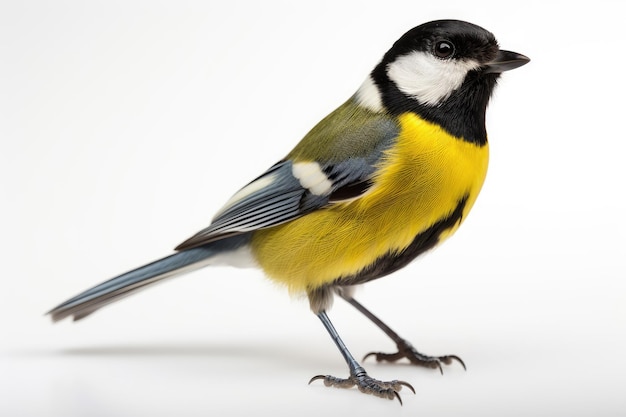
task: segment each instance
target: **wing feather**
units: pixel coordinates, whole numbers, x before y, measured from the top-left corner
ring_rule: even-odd
[[[176,250],[190,249],[227,237],[277,225],[296,219],[313,211],[323,209],[329,205],[356,199],[367,193],[373,183],[377,167],[386,150],[395,142],[400,127],[387,115],[369,112],[349,101],[325,119],[325,127],[313,129],[286,160],[281,161],[236,193],[216,215],[210,225],[179,245]],[[320,145],[330,147],[334,152],[328,155],[320,155],[321,160],[312,160],[307,157],[307,149],[318,149]]]
[[[216,216],[210,226],[202,230],[179,245],[175,250],[183,250],[202,245],[221,238],[279,224],[291,220],[304,214],[301,209],[301,202],[306,196],[307,191],[292,174],[292,161],[282,161],[271,168],[236,194]],[[255,183],[261,183],[262,187],[257,187]],[[253,190],[246,193],[246,189]]]

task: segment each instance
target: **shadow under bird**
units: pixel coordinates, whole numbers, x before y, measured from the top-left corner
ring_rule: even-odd
[[[456,361],[465,367],[458,356],[430,356],[422,354],[353,298],[352,287],[389,274],[405,266],[419,255],[435,247],[453,233],[468,214],[483,184],[488,164],[488,144],[485,123],[486,108],[500,74],[530,62],[526,56],[500,49],[494,36],[483,28],[463,21],[441,20],[423,24],[412,29],[395,42],[352,97],[316,125],[287,156],[236,193],[215,216],[210,225],[179,245],[174,254],[113,278],[62,303],[49,312],[54,322],[71,316],[78,321],[104,306],[165,279],[209,265],[229,265],[261,268],[269,278],[287,286],[291,293],[306,293],[312,310],[319,318],[347,362],[350,374],[344,378],[327,375],[314,376],[310,382],[320,379],[327,386],[346,388],[355,386],[362,392],[401,401],[398,391],[404,386],[415,392],[411,385],[403,381],[381,381],[371,377],[349,351],[327,315],[335,294],[344,299],[376,324],[397,344],[397,353],[370,353],[379,361],[394,361],[406,357],[412,364],[434,368]]]

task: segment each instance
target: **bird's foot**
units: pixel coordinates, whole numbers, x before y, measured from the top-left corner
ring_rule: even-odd
[[[433,356],[425,355],[417,351],[408,341],[401,339],[397,344],[398,352],[394,353],[371,352],[366,355],[363,360],[371,356],[375,356],[377,362],[386,361],[393,362],[406,357],[412,364],[429,368],[438,369],[443,373],[442,363],[448,365],[455,361],[461,364],[465,371],[466,368],[464,362],[457,355]]]
[[[325,386],[329,387],[344,388],[349,388],[356,386],[361,392],[382,398],[386,398],[392,400],[396,398],[402,405],[402,401],[399,392],[403,386],[407,387],[415,394],[414,388],[408,382],[396,380],[386,382],[372,378],[363,370],[353,374],[346,378],[339,378],[329,375],[318,375],[310,379],[309,384],[316,380],[323,380]]]

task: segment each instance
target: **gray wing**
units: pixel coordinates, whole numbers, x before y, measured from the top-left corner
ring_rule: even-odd
[[[270,227],[290,221],[338,202],[358,198],[368,191],[371,186],[378,164],[384,153],[396,140],[399,130],[396,121],[386,114],[367,111],[351,98],[313,128],[289,155],[287,159],[280,162],[236,193],[217,214],[209,226],[178,246],[177,250],[188,249],[230,236]]]
[[[176,250],[188,249],[227,237],[277,225],[297,218],[337,202],[357,198],[368,190],[375,170],[375,163],[380,156],[380,151],[370,158],[351,158],[339,163],[322,166],[315,162],[294,163],[290,160],[279,162],[259,177],[237,192],[215,216],[210,226],[202,230],[178,246]]]

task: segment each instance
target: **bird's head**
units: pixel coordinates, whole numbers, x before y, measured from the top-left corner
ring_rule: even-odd
[[[457,20],[440,20],[423,24],[412,29],[395,42],[358,91],[356,97],[361,104],[375,111],[386,111],[393,114],[400,114],[410,111],[440,124],[458,136],[486,136],[481,132],[466,132],[467,126],[472,130],[484,130],[484,115],[486,107],[500,73],[526,64],[530,60],[523,55],[500,49],[493,34],[477,25]]]

